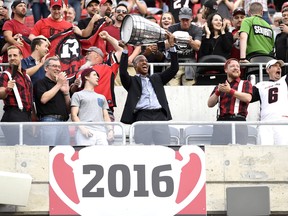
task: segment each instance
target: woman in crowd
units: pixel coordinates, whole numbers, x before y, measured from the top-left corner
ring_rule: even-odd
[[[219,55],[225,57],[227,60],[230,56],[233,42],[233,37],[231,33],[228,31],[227,24],[223,19],[219,13],[216,13],[209,15],[207,19],[207,23],[205,23],[203,29],[204,29],[204,33],[202,38],[202,42],[198,53],[198,59],[199,59],[204,56],[209,55]]]
[[[175,20],[174,17],[171,12],[164,12],[161,17],[160,20],[160,27],[165,28],[163,29],[168,30],[168,27],[174,24],[175,24]]]

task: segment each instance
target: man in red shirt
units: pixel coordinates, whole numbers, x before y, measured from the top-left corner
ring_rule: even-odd
[[[240,80],[240,67],[238,59],[228,59],[224,65],[224,69],[227,75],[227,79],[225,83],[221,83],[215,87],[208,100],[208,107],[214,107],[218,103],[220,104],[218,112],[217,121],[246,121],[246,117],[248,113],[248,105],[252,98],[252,87],[251,83],[247,80]],[[215,125],[213,128],[212,144],[227,144],[231,143],[231,125]],[[247,144],[248,138],[248,130],[247,125],[240,125],[236,127],[236,142],[239,144]]]
[[[11,14],[12,19],[6,21],[3,27],[3,33],[5,41],[11,45],[22,46],[23,44],[20,39],[23,36],[27,37],[30,35],[31,29],[29,28],[24,24],[27,11],[27,6],[24,0],[17,0],[15,1],[14,1],[11,7],[12,11],[12,16]]]
[[[8,56],[9,68],[0,75],[0,99],[2,99],[4,103],[4,113],[1,122],[31,122],[32,102],[32,83],[29,77],[26,73],[26,71],[21,68],[22,53],[19,47],[13,46],[9,46],[7,49]],[[7,146],[8,145],[12,145],[19,144],[19,126],[1,126],[3,132],[5,136]],[[27,126],[23,133],[24,137],[24,143],[31,144],[32,139],[31,132]]]
[[[101,94],[105,96],[107,100],[109,108],[108,112],[110,117],[111,121],[114,121],[114,116],[113,112],[115,106],[116,108],[116,103],[114,91],[114,81],[118,71],[119,63],[121,55],[123,49],[118,46],[118,41],[114,38],[110,36],[107,32],[103,31],[98,34],[102,39],[112,44],[115,48],[116,52],[109,55],[106,61],[104,61],[104,54],[100,48],[93,46],[88,49],[85,57],[86,61],[85,65],[81,66],[80,70],[76,76],[76,81],[72,84],[70,89],[73,94],[76,91],[80,90],[79,88],[80,82],[79,84],[81,74],[85,68],[91,67],[98,72],[100,78],[97,86],[94,88],[95,92]]]
[[[71,22],[66,21],[63,17],[63,5],[62,0],[51,0],[50,2],[50,6],[51,16],[47,18],[42,19],[37,22],[33,28],[31,33],[29,37],[30,40],[33,40],[35,36],[43,35],[44,36],[49,39],[52,36],[56,34],[64,31],[72,27],[73,26]],[[81,34],[78,32],[81,32],[80,29],[75,27],[73,31],[77,34]]]

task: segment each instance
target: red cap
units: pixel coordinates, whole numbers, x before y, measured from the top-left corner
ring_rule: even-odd
[[[62,7],[63,5],[63,4],[62,0],[50,0],[50,7],[57,6],[58,6]]]
[[[281,10],[281,12],[284,12],[282,11],[288,7],[288,2],[284,2],[282,5]]]

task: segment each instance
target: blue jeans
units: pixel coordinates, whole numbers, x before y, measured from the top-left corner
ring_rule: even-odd
[[[76,13],[75,19],[74,21],[80,22],[79,21],[81,17],[82,10],[81,5],[81,1],[79,0],[68,0],[68,4],[72,6],[74,9]]]
[[[33,3],[32,7],[32,11],[34,19],[34,23],[38,22],[37,21],[41,19],[41,15],[42,17],[43,18],[47,18],[49,16],[50,12],[47,7],[46,3]]]
[[[40,132],[41,138],[41,144],[44,145],[54,146],[57,145],[70,145],[70,136],[68,126],[57,126],[57,123],[55,125],[47,126],[41,126]],[[61,122],[57,119],[52,117],[44,117],[46,116],[42,117],[40,121],[42,122]]]

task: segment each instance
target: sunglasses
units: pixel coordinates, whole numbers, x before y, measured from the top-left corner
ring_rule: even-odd
[[[127,11],[125,10],[117,9],[116,12],[117,13],[127,14]]]

